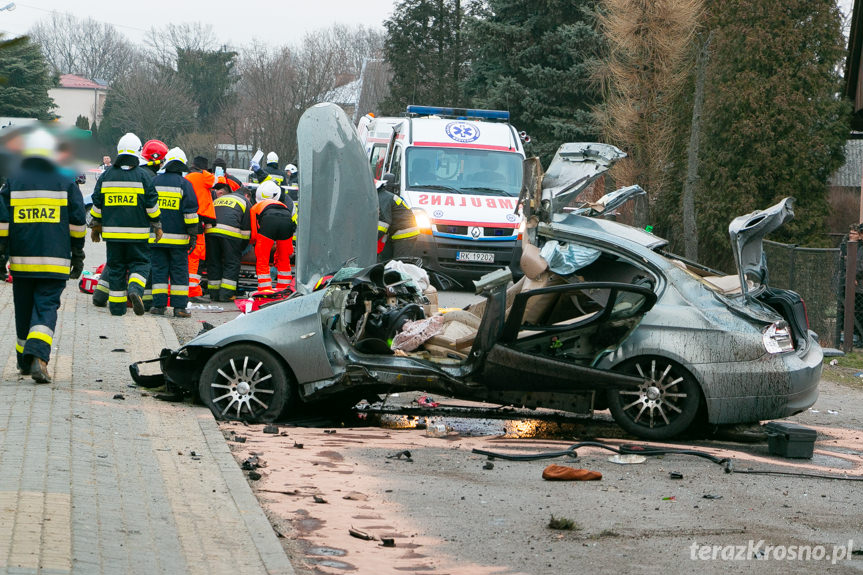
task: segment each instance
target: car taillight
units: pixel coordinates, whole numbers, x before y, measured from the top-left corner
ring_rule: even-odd
[[[763,331],[762,340],[766,351],[771,354],[785,353],[794,350],[793,341],[790,328],[787,322],[783,320],[775,322],[769,326]]]

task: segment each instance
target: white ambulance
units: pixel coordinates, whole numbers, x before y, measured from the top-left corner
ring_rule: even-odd
[[[384,173],[392,173],[398,182],[397,191],[413,210],[421,233],[416,244],[416,255],[422,258],[426,267],[457,278],[475,278],[494,269],[510,266],[517,271],[521,248],[522,217],[515,211],[522,180],[522,164],[524,157],[522,137],[508,122],[509,112],[486,110],[442,108],[426,106],[408,106],[405,117],[375,117],[368,115],[360,119],[358,131],[366,149],[374,177],[380,181]]]

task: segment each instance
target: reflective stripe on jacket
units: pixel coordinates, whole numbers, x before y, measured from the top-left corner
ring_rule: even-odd
[[[44,160],[32,158],[23,162],[20,171],[12,176],[0,190],[0,242],[6,243],[12,276],[36,277],[58,279],[68,279],[73,249],[83,249],[85,232],[85,213],[82,194],[75,182],[63,176],[50,164]]]

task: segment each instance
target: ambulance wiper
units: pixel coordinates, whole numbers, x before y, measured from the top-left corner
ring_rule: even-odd
[[[498,188],[484,187],[466,187],[462,189],[465,191],[483,192],[492,195],[497,195],[510,196],[510,194],[506,191]]]
[[[462,194],[462,190],[448,186],[442,185],[426,184],[410,185],[409,188],[416,189],[424,189],[445,191]]]

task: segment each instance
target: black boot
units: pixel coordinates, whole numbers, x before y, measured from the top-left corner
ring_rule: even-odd
[[[34,356],[30,367],[30,375],[36,383],[51,383],[51,379],[47,369],[47,362],[37,357]]]

